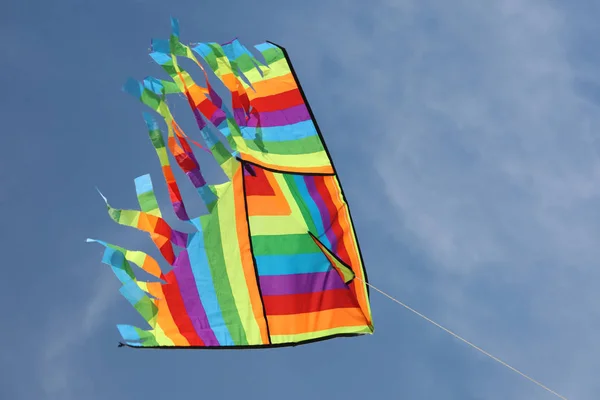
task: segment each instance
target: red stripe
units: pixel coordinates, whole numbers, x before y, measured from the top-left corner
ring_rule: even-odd
[[[336,244],[332,249],[333,253],[347,265],[352,267],[352,263],[348,251],[345,246],[344,239],[345,234],[351,234],[348,232],[344,232],[339,220],[340,216],[332,196],[325,183],[325,179],[329,179],[329,177],[318,177],[313,177],[315,184],[315,186],[329,211],[329,216],[337,216],[330,222],[331,224],[330,229],[332,229],[336,238],[338,239]],[[349,286],[354,298],[357,296],[355,282],[354,280]]]
[[[196,109],[201,112],[201,114],[205,116],[208,120],[217,110],[218,112],[218,107],[212,102],[207,98],[204,98],[200,103],[195,105]]]
[[[299,90],[296,88],[289,91],[278,94],[253,99],[251,103],[254,110],[261,112],[269,112],[282,110],[299,105],[304,104],[302,96]]]
[[[164,280],[168,283],[162,285],[162,288],[166,302],[175,324],[178,328],[181,335],[185,337],[191,346],[204,346],[202,339],[198,336],[185,308],[178,283],[172,270],[170,272],[160,278]]]
[[[348,265],[351,265],[351,260],[348,252],[345,247],[343,239],[344,237],[344,232],[339,220],[338,211],[324,180],[328,177],[313,177],[315,184],[315,186],[328,210],[330,216],[337,216],[330,221],[332,229],[336,238],[338,238],[337,242],[332,250],[335,255]]]
[[[271,196],[275,195],[274,189],[272,187],[266,175],[266,171],[261,168],[252,167],[256,177],[249,174],[245,174],[244,178],[246,186],[246,196]]]
[[[352,296],[350,291],[346,289],[336,289],[310,293],[282,295],[267,296],[263,296],[264,305],[267,315],[287,315],[314,312],[339,308],[354,308],[358,307],[356,300]]]

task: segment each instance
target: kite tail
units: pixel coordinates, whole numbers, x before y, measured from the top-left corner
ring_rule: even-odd
[[[222,100],[210,86],[208,76],[204,68],[198,61],[188,46],[184,45],[179,41],[178,32],[170,37],[169,41],[156,39],[152,39],[152,51],[150,55],[156,63],[162,67],[179,87],[181,92],[185,93],[192,109],[198,111],[218,129],[224,135],[236,156],[239,152],[238,146],[243,143],[240,130],[232,114],[226,108],[222,107]],[[249,109],[248,97],[242,85],[232,74],[233,81],[227,81],[232,87],[232,100],[235,108],[240,108],[244,121]],[[178,65],[177,56],[181,56],[193,60],[204,73],[205,78],[208,88],[198,85],[185,70]],[[222,62],[227,63],[224,68],[232,70],[226,57]],[[199,121],[196,117],[201,130],[205,123]],[[171,22],[177,25],[176,19]]]
[[[175,157],[178,164],[186,174],[197,190],[209,209],[213,206],[217,199],[213,191],[207,184],[200,170],[200,166],[195,157],[184,134],[175,121],[164,99],[165,94],[164,87],[159,80],[151,77],[145,79],[143,83],[130,78],[123,87],[125,91],[129,93],[160,114],[164,119],[168,129],[168,148]],[[173,208],[179,219],[189,221],[189,216],[185,208],[179,189],[169,164],[168,157],[164,149],[165,147],[163,138],[157,123],[148,113],[144,113],[144,118],[148,127],[152,141],[157,152],[163,168],[163,174],[169,186]],[[175,133],[186,149],[181,148],[176,142]],[[199,147],[203,148],[200,144],[194,143]]]
[[[164,276],[156,260],[144,252],[128,250],[99,240],[88,239],[87,242],[101,243],[105,248],[102,262],[110,266],[122,284],[120,292],[147,322],[151,329],[145,330],[129,325],[117,325],[122,337],[126,344],[135,347],[144,347],[161,345],[178,346],[202,345],[202,341],[191,327],[188,332],[178,325],[170,311],[170,307],[181,307],[181,299],[177,289],[172,287],[176,279],[172,271]],[[146,272],[162,280],[160,281],[145,282],[137,279],[129,263],[134,263]]]
[[[196,158],[188,142],[182,134],[181,128],[177,125],[175,121],[172,121],[171,129],[169,129],[168,147],[171,153],[175,158],[177,163],[181,169],[188,177],[190,181],[196,189],[210,212],[218,199],[211,185],[208,185],[204,177],[201,172],[199,163]],[[173,130],[176,134],[174,137],[172,134]],[[178,139],[181,144],[181,147],[177,142]]]
[[[149,135],[160,162],[164,178],[167,184],[171,203],[176,216],[181,220],[185,221],[189,221],[190,219],[184,204],[178,184],[174,176],[169,160],[166,148],[162,134],[157,122],[153,119],[151,115],[147,113],[142,113],[148,129]]]
[[[155,300],[149,297],[148,294],[153,294],[147,290],[147,283],[138,281],[135,276],[129,262],[130,258],[139,258],[139,253],[144,254],[145,259],[151,257],[142,252],[132,252],[128,258],[129,251],[127,250],[100,240],[88,239],[87,242],[94,242],[102,244],[105,248],[104,254],[102,260],[104,264],[109,265],[122,284],[120,292],[137,311],[153,330],[157,327],[157,323],[158,307]],[[125,342],[139,342],[141,338],[137,336],[134,341],[131,336],[126,335],[122,335]],[[154,339],[154,335],[152,331],[145,331],[144,338],[150,340]],[[152,286],[153,289],[158,287],[161,292],[160,283],[156,282],[159,286]],[[142,331],[138,327],[134,329]],[[155,272],[152,268],[150,271]]]
[[[224,111],[229,117],[226,122],[227,126],[220,127],[220,129],[232,130],[239,133],[240,140],[237,147],[245,152],[249,151],[245,140],[252,140],[256,148],[264,153],[269,153],[264,145],[259,112],[252,105],[247,93],[247,89],[254,91],[251,83],[261,80],[271,72],[270,68],[260,61],[244,46],[235,38],[234,40],[222,46],[216,43],[200,44],[195,45],[193,50],[202,56],[205,61],[209,64],[213,72],[231,92],[233,115],[228,110]],[[250,121],[256,130],[255,135],[244,135],[243,131],[248,127]],[[239,95],[240,88],[244,90],[244,95]],[[248,82],[247,84],[241,77],[245,78]],[[219,62],[213,62],[216,58]]]
[[[109,214],[114,221],[122,225],[132,227],[150,234],[151,238],[167,262],[172,266],[176,259],[173,244],[180,247],[186,247],[188,234],[172,229],[168,223],[162,217],[153,191],[151,179],[149,175],[145,175],[135,179],[138,201],[142,209],[149,211],[114,209],[108,202],[106,198],[100,193],[106,204]]]
[[[119,324],[117,327],[126,345],[133,347],[147,347],[158,346],[158,341],[157,343],[156,337],[152,331],[144,330],[134,326],[130,325]],[[118,346],[120,347],[123,345],[122,343]]]

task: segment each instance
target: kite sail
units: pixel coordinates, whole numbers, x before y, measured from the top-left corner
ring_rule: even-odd
[[[168,188],[173,209],[178,219],[187,223],[191,232],[179,231],[170,226],[162,216],[149,175],[137,177],[135,185],[140,210],[115,209],[106,202],[110,217],[117,223],[147,232],[169,266],[165,273],[156,260],[144,252],[128,250],[103,241],[87,239],[105,246],[103,262],[111,266],[122,285],[120,291],[146,321],[150,329],[143,329],[129,325],[117,325],[126,346],[149,348],[239,348],[289,346],[337,337],[372,334],[373,328],[366,274],[348,206],[325,143],[284,49],[269,41],[254,47],[262,54],[263,62],[236,39],[226,44],[208,43],[185,45],[179,40],[178,22],[173,19],[170,40],[153,40],[150,57],[170,75],[170,81],[149,77],[141,81],[129,80],[123,88],[161,117],[167,130],[166,143],[159,124],[148,112],[144,118]],[[186,97],[206,146],[198,144],[185,134],[174,118],[167,102],[168,95]],[[208,210],[204,215],[193,217],[188,214],[172,169],[168,152],[187,176]],[[212,154],[228,179],[224,184],[207,184],[191,145]],[[197,83],[179,63],[183,59],[191,60],[204,74],[204,86]],[[209,81],[209,74],[219,79],[230,93],[232,106],[228,107]],[[137,279],[132,263],[157,279],[148,282]]]

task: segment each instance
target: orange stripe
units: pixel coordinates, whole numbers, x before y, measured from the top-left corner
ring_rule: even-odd
[[[367,325],[367,322],[361,309],[357,308],[341,308],[308,313],[289,315],[268,316],[269,326],[271,335],[290,335],[306,333],[336,328],[342,327],[359,326]]]
[[[337,177],[333,176],[329,177],[325,177],[324,182],[336,207],[339,211],[338,216],[338,220],[343,230],[344,234],[342,239],[351,261],[351,265],[360,268],[353,268],[353,270],[360,280],[364,280],[363,268],[360,257],[354,231],[350,223],[348,207],[341,197],[341,189],[337,181]],[[365,317],[369,320],[369,325],[371,321],[366,295],[364,288],[363,283],[357,280],[353,280],[349,285],[355,285],[355,291],[359,305],[363,311]]]
[[[149,293],[156,298],[154,302],[158,310],[156,323],[164,332],[166,336],[170,338],[176,346],[187,346],[190,344],[186,338],[179,332],[179,329],[175,323],[167,303],[164,299],[165,296],[162,290],[160,283],[152,282],[156,284],[148,284],[147,287]]]
[[[241,258],[244,274],[250,297],[253,313],[259,327],[263,344],[268,344],[269,340],[266,323],[264,316],[263,307],[259,292],[254,263],[250,247],[250,240],[248,228],[247,218],[244,201],[243,184],[243,169],[239,166],[232,180],[232,185],[234,192],[234,202],[238,243],[240,248]]]
[[[160,278],[162,274],[161,268],[157,262],[154,258],[147,255],[144,258],[143,264],[140,266],[143,270],[152,275]]]
[[[188,92],[193,100],[195,106],[196,105],[197,105],[206,98],[205,94],[209,93],[208,92],[207,88],[202,87],[194,83],[191,87],[187,88]]]
[[[250,216],[264,216],[287,215],[291,215],[291,209],[279,185],[272,172],[262,169],[271,187],[275,193],[271,196],[247,196],[248,206]]]
[[[248,91],[248,95],[251,102],[254,99],[276,95],[297,88],[296,82],[292,74],[289,73],[284,75],[273,78],[260,81],[252,84],[255,91]]]

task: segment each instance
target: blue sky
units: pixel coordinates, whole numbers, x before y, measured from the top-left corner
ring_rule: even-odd
[[[0,13],[0,78],[5,95],[0,112],[4,143],[0,160],[3,267],[0,298],[5,310],[0,337],[0,399],[152,399],[241,398],[266,400],[319,398],[486,399],[553,399],[551,395],[373,292],[372,300],[376,332],[374,336],[330,341],[296,348],[261,351],[136,351],[117,348],[117,323],[139,323],[138,317],[118,292],[119,282],[100,261],[102,248],[84,243],[89,236],[152,252],[145,235],[113,224],[94,188],[98,185],[116,207],[135,207],[134,177],[152,172],[165,207],[166,190],[141,117],[142,106],[119,89],[127,77],[165,76],[146,54],[150,38],[168,36],[170,15],[180,18],[183,41],[226,41],[238,35],[248,46],[269,39],[288,49],[334,158],[351,205],[371,282],[570,398],[589,399],[600,397],[599,291],[600,229],[600,60],[595,38],[600,37],[597,20],[600,4],[590,1],[564,2],[540,0],[448,1],[398,0],[285,2],[110,0],[100,2],[18,0],[4,4]],[[179,115],[191,115],[182,101],[174,106]]]

